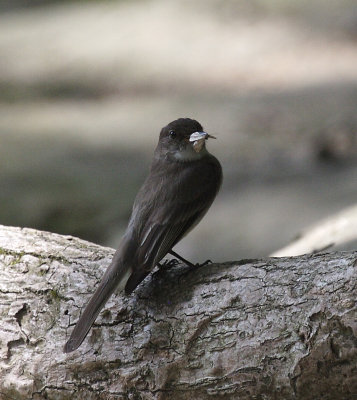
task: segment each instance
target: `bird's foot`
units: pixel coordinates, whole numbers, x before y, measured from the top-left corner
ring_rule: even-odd
[[[159,268],[162,269],[167,269],[175,266],[179,264],[179,260],[175,259],[167,259],[162,263],[158,263]]]
[[[213,262],[209,259],[204,262],[200,264],[199,263],[195,264],[195,267],[202,267],[212,263]]]
[[[183,262],[190,267],[193,268],[195,267],[195,264],[192,263],[187,260],[172,250],[170,250],[169,253],[178,259]]]

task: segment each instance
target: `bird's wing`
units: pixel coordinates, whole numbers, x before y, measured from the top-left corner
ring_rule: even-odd
[[[193,170],[188,170],[187,176],[185,176],[176,184],[171,182],[166,190],[159,188],[153,196],[145,196],[149,199],[148,206],[150,210],[145,217],[140,234],[140,240],[137,241],[138,247],[136,254],[136,261],[132,268],[132,274],[128,280],[125,289],[127,293],[133,291],[138,284],[143,280],[150,271],[171,249],[180,240],[200,221],[211,205],[215,197],[220,185],[220,176],[216,179],[209,174],[216,174],[220,173],[215,166],[211,167],[207,165],[205,171]],[[177,195],[177,192],[186,193],[185,195]]]

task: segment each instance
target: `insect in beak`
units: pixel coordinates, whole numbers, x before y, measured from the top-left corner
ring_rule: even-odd
[[[200,152],[203,147],[205,140],[207,140],[209,138],[217,139],[212,135],[207,134],[209,133],[203,132],[195,132],[191,134],[189,138],[189,142],[193,142],[193,147],[194,149],[197,153]]]

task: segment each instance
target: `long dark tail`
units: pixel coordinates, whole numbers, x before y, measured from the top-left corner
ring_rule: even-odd
[[[125,266],[120,258],[114,256],[113,260],[104,275],[99,285],[79,319],[69,339],[66,343],[63,350],[66,353],[72,352],[79,347],[87,335],[93,323],[113,292],[119,287],[124,287],[129,276],[129,268]]]

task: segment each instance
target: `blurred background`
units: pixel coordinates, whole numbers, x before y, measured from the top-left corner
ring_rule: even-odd
[[[308,226],[356,202],[357,196],[357,4],[355,0],[214,0],[60,1],[0,0],[0,224],[24,226],[77,236],[100,244],[116,247],[126,226],[135,194],[146,176],[161,127],[179,117],[193,117],[219,139],[208,143],[209,150],[220,159],[224,170],[224,183],[221,192],[204,220],[176,249],[195,262],[211,259],[218,261],[264,256],[286,244]]]

